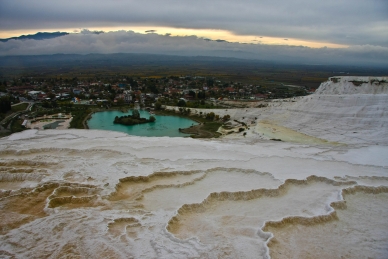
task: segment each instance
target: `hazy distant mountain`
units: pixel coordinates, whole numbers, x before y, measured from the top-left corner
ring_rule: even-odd
[[[39,32],[35,34],[26,35],[22,35],[18,37],[13,37],[4,39],[0,39],[1,42],[6,42],[13,39],[18,40],[24,40],[28,39],[39,40],[49,39],[58,37],[70,34],[66,32],[52,32],[54,33],[46,32]]]

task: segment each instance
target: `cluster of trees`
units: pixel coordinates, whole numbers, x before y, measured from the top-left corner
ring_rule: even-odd
[[[221,121],[225,122],[229,120],[230,120],[230,115],[225,115],[222,117],[221,117],[213,112],[211,112],[203,114],[203,112],[199,112],[199,116],[202,117],[203,117],[207,120],[212,121],[218,121],[223,120]],[[190,110],[192,109],[188,108],[180,107],[179,110],[180,114],[186,115],[190,115],[192,111]]]
[[[188,109],[180,107],[179,110],[181,114],[188,115],[191,113],[191,109]]]
[[[206,98],[206,94],[205,91],[200,91],[197,93],[195,92],[190,90],[188,94],[190,96],[196,99],[204,99]]]
[[[206,114],[206,119],[212,121],[215,119],[218,120],[219,118],[219,117],[217,114],[216,116],[214,112],[211,112]]]
[[[140,117],[140,115],[139,111],[135,109],[134,111],[133,109],[132,115],[122,116],[120,117],[116,116],[114,120],[115,125],[116,124],[131,125],[141,124],[146,123],[153,122],[156,120],[154,116],[150,116],[149,119],[143,118]]]
[[[56,108],[58,106],[56,101],[50,101],[52,100],[48,101],[50,100],[44,100],[42,103],[42,107],[47,108]]]
[[[83,122],[87,115],[91,113],[91,111],[88,107],[84,106],[85,107],[75,107],[71,109],[67,109],[72,112],[71,113],[73,118],[70,124],[70,128],[74,128],[83,129],[84,127],[84,126]]]
[[[215,108],[214,104],[213,103],[207,104],[204,100],[196,101],[186,101],[182,99],[179,99],[177,103],[176,102],[176,106],[181,107],[198,108],[203,108],[208,109]]]
[[[5,96],[0,98],[0,113],[6,113],[11,110],[11,101],[9,97]]]
[[[215,114],[214,112],[209,112],[211,113],[207,113],[205,117],[206,119],[211,121],[216,120],[216,121],[220,120],[220,119],[225,122],[229,120],[230,120],[230,115],[224,115],[221,119],[220,117],[220,116]]]

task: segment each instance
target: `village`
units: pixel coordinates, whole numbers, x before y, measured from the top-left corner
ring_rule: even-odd
[[[51,102],[56,101],[69,100],[76,104],[94,104],[103,103],[111,105],[120,105],[133,103],[137,102],[146,106],[160,98],[171,105],[178,105],[178,101],[182,99],[186,101],[201,100],[215,101],[222,100],[260,100],[269,99],[286,98],[305,95],[316,90],[302,86],[278,84],[260,85],[245,84],[240,82],[225,82],[213,77],[189,76],[183,76],[179,77],[175,76],[156,78],[147,77],[143,78],[134,78],[126,76],[108,78],[91,80],[66,79],[59,78],[39,79],[32,77],[23,77],[6,82],[2,82],[1,89],[2,95],[5,95],[4,90],[9,94],[22,100],[30,100],[44,102]]]
[[[142,77],[116,76],[112,77],[105,77],[80,80],[76,79],[22,77],[0,82],[0,91],[2,107],[0,112],[1,128],[9,133],[21,131],[26,128],[44,129],[53,128],[88,128],[86,121],[94,111],[110,109],[126,109],[134,107],[151,111],[158,110],[163,110],[167,107],[181,107],[183,116],[190,109],[245,108],[266,107],[265,102],[275,99],[294,98],[312,93],[315,89],[299,86],[270,82],[266,84],[249,84],[241,82],[223,81],[213,77],[192,76]],[[50,120],[52,116],[57,117],[65,116],[65,118]],[[18,107],[17,111],[13,110]],[[24,105],[24,109],[20,109]]]

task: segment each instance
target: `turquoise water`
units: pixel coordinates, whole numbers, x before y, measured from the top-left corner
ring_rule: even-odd
[[[109,130],[123,132],[131,135],[153,137],[169,136],[170,137],[182,137],[189,136],[188,134],[184,134],[179,132],[179,128],[187,128],[198,123],[192,120],[175,116],[167,116],[153,115],[156,119],[156,121],[152,123],[148,123],[129,126],[118,124],[113,123],[115,117],[117,116],[132,115],[132,112],[124,113],[120,111],[105,111],[103,112],[98,112],[93,114],[91,119],[87,122],[90,129]],[[150,115],[149,112],[140,110],[140,116],[148,119]]]
[[[57,121],[47,124],[42,127],[45,129],[56,129],[59,125],[59,124],[64,122],[63,120],[61,121]]]

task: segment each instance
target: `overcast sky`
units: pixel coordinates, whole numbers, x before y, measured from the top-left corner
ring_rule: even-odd
[[[138,1],[111,0],[107,1],[97,0],[68,1],[36,0],[0,0],[0,37],[4,38],[24,34],[31,34],[40,31],[57,31],[78,32],[84,29],[111,31],[117,31],[97,35],[85,33],[80,33],[37,42],[28,40],[22,42],[10,41],[0,44],[0,55],[71,53],[86,53],[139,52],[187,55],[203,54],[229,56],[237,56],[255,58],[264,57],[278,59],[295,59],[299,56],[309,61],[316,59],[316,64],[332,58],[348,62],[362,61],[388,64],[388,0],[216,0],[146,0]],[[234,43],[226,43],[207,41],[200,38],[227,40]],[[154,30],[159,35],[145,34],[145,30]],[[171,36],[161,36],[169,32]],[[186,37],[190,35],[197,35],[197,37]]]

